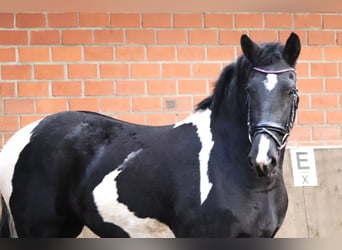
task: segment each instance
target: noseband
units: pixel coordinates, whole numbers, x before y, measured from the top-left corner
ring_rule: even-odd
[[[286,126],[272,122],[261,122],[255,125],[252,125],[250,112],[251,112],[250,104],[248,95],[247,100],[248,108],[247,119],[248,133],[251,144],[253,140],[258,134],[266,134],[270,136],[275,142],[277,144],[278,150],[282,150],[286,145],[287,139],[289,135],[290,131],[293,126],[296,114],[296,110],[298,106],[298,100],[299,100],[297,88],[292,88],[290,94],[292,103],[291,106],[291,110],[290,115],[285,125]],[[287,69],[272,71],[274,70],[267,70],[255,67],[252,67],[255,71],[266,74],[281,74],[287,72],[294,72],[296,75],[296,70],[293,68],[287,68]],[[275,133],[281,136],[279,140],[278,136]]]

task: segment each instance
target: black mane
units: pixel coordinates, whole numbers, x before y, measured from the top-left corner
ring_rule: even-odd
[[[212,95],[200,102],[197,106],[196,111],[199,110],[211,109],[214,115],[223,109],[227,110],[231,110],[235,112],[240,109],[236,105],[240,107],[246,102],[245,86],[252,67],[261,67],[273,64],[283,59],[282,53],[285,46],[277,42],[271,42],[259,45],[261,49],[254,65],[253,66],[243,54],[238,58],[236,62],[230,64],[224,68],[217,81]],[[223,102],[226,105],[222,105]]]

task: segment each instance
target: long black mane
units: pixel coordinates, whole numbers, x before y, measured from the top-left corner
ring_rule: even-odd
[[[246,89],[246,82],[253,67],[264,67],[275,63],[279,61],[283,58],[282,54],[285,46],[277,42],[271,42],[269,43],[265,43],[260,46],[261,49],[253,65],[244,55],[239,56],[236,62],[230,64],[224,68],[217,81],[212,95],[200,102],[197,106],[196,110],[203,110],[208,108],[211,109],[214,117],[218,114],[224,111],[229,116],[234,114],[239,116],[245,112],[246,94],[245,87]]]

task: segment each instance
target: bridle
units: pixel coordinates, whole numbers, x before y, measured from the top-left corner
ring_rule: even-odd
[[[266,134],[270,136],[275,142],[277,144],[278,150],[282,150],[286,145],[289,134],[293,126],[295,118],[298,105],[299,98],[298,94],[298,90],[296,87],[291,89],[290,95],[291,97],[291,110],[290,115],[285,125],[286,126],[272,122],[267,122],[262,121],[257,124],[253,125],[251,119],[250,111],[251,113],[249,98],[249,94],[247,97],[247,101],[248,109],[247,118],[248,134],[250,142],[252,143],[254,138],[259,134]],[[267,70],[255,67],[252,67],[255,71],[266,74],[281,74],[287,72],[294,72],[296,75],[296,70],[293,68],[288,68],[280,70]],[[280,134],[280,140],[278,137],[275,133]]]

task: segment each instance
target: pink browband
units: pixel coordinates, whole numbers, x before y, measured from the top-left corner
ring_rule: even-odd
[[[290,68],[279,70],[267,70],[256,67],[252,67],[254,68],[252,69],[262,73],[269,74],[279,74],[287,72],[292,72],[296,73],[296,70],[294,68]]]

